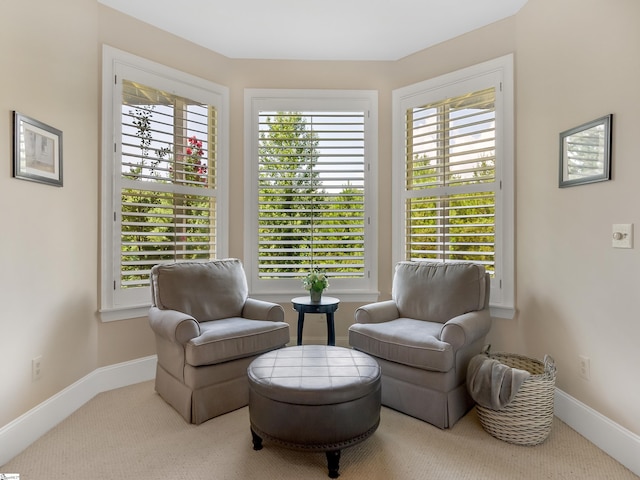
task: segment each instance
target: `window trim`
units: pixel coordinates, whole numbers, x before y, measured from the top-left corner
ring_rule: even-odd
[[[191,88],[205,92],[216,99],[215,105],[218,109],[219,128],[217,138],[218,160],[216,164],[217,189],[216,233],[216,249],[219,257],[228,256],[228,176],[229,96],[228,88],[209,81],[117,49],[103,44],[102,79],[101,216],[101,241],[100,300],[99,315],[103,322],[146,316],[152,297],[148,294],[149,301],[142,301],[138,298],[120,299],[114,290],[116,265],[119,265],[119,252],[114,252],[120,233],[114,226],[113,212],[117,210],[120,201],[119,192],[115,191],[117,185],[116,176],[120,174],[118,153],[114,147],[117,143],[113,113],[120,110],[121,100],[115,94],[114,78],[119,68],[135,69],[140,76],[149,76],[158,81],[184,84],[186,88]],[[163,85],[151,85],[160,89]]]
[[[369,134],[365,136],[365,218],[365,269],[370,273],[362,283],[367,283],[364,288],[340,288],[332,281],[328,295],[332,292],[346,302],[368,302],[377,300],[379,294],[377,290],[378,264],[377,194],[378,188],[377,174],[378,152],[378,92],[373,90],[323,90],[291,89],[245,89],[244,96],[245,203],[244,214],[244,262],[250,293],[256,298],[278,302],[286,302],[291,300],[292,296],[299,296],[304,294],[301,283],[294,286],[291,281],[278,285],[276,281],[258,280],[257,269],[257,240],[258,222],[255,214],[258,203],[258,155],[257,148],[259,112],[267,110],[283,111],[310,110],[354,109],[354,105],[366,105],[368,129]],[[300,108],[303,101],[305,108]],[[345,108],[347,102],[352,103]]]
[[[500,262],[500,275],[492,280],[492,287],[490,307],[492,316],[503,318],[513,318],[515,314],[514,284],[515,280],[514,232],[515,228],[514,209],[514,100],[513,77],[513,55],[509,54],[492,60],[411,85],[397,89],[392,92],[392,211],[397,213],[392,217],[392,266],[404,259],[405,244],[404,239],[404,217],[401,213],[404,209],[405,129],[404,116],[406,109],[419,104],[465,93],[496,85],[496,118],[502,118],[500,125],[496,125],[496,235],[496,262]]]

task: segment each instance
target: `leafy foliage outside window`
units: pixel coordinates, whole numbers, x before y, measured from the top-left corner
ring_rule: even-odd
[[[492,274],[495,263],[495,135],[494,89],[491,88],[412,109],[407,111],[406,223],[406,259],[413,260],[468,261],[484,265]]]
[[[264,112],[260,117],[261,126],[259,142],[259,276],[263,279],[290,278],[299,277],[319,267],[334,277],[362,278],[364,274],[364,160],[362,126],[362,114],[285,112]]]
[[[210,132],[215,131],[215,112],[211,107],[139,84],[125,80],[123,84],[122,123],[122,143],[121,210],[120,214],[121,232],[121,288],[139,287],[149,284],[149,272],[152,266],[161,262],[212,258],[215,254],[215,197],[211,191],[215,178],[210,172],[210,163],[214,161],[214,149],[209,147],[207,140],[214,138]]]

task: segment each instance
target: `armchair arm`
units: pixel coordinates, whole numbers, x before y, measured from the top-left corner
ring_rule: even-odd
[[[152,305],[149,311],[148,317],[152,330],[158,335],[170,341],[184,345],[190,340],[200,335],[201,331],[198,323],[195,318],[185,313],[172,310],[162,310]]]
[[[284,310],[281,305],[274,303],[255,299],[248,297],[245,302],[242,313],[243,318],[258,320],[263,320],[279,322],[284,321]]]
[[[491,325],[491,317],[488,309],[470,312],[453,318],[445,323],[441,328],[440,337],[442,341],[450,344],[455,351],[474,342],[476,340],[486,335],[490,329]]]
[[[366,305],[358,308],[355,313],[355,323],[360,323],[364,324],[371,323],[379,323],[394,320],[400,317],[395,301],[391,300],[387,300]]]

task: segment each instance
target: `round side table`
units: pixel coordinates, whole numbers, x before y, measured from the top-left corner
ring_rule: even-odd
[[[327,345],[335,346],[335,336],[334,313],[338,308],[340,300],[338,298],[323,296],[319,302],[312,302],[309,296],[297,297],[292,299],[293,308],[298,312],[297,341],[297,345],[301,345],[305,314],[308,313],[322,313],[326,314],[327,328]]]

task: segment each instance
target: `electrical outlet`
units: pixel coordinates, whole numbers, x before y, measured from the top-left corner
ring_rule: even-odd
[[[32,381],[34,381],[40,379],[42,374],[42,356],[39,356],[32,359]]]
[[[580,376],[587,381],[590,380],[590,358],[586,356],[580,354],[579,358],[579,362]]]

